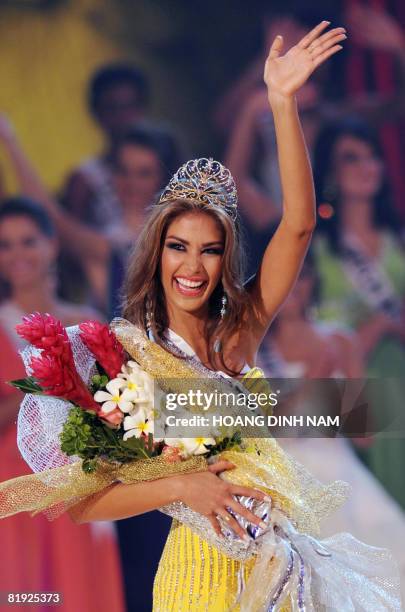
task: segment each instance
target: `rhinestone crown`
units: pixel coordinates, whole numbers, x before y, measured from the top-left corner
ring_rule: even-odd
[[[237,216],[237,192],[235,182],[229,170],[219,162],[209,158],[201,158],[199,159],[191,160],[182,165],[173,176],[160,197],[157,203],[159,205],[171,201],[182,199],[196,200],[212,206],[218,206],[224,209],[234,222]]]

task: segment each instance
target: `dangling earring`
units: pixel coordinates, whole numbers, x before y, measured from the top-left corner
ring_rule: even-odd
[[[155,341],[154,338],[152,331],[153,312],[152,307],[152,302],[150,298],[148,298],[146,302],[146,327],[147,335],[150,341]]]
[[[222,305],[220,313],[221,321],[224,319],[226,313],[227,297],[225,293],[224,293],[221,300]]]
[[[222,322],[226,314],[227,297],[225,293],[224,293],[221,299],[221,302],[222,306],[220,312],[220,318]],[[222,345],[220,340],[218,339],[217,338],[214,344],[214,350],[217,354],[221,351]]]

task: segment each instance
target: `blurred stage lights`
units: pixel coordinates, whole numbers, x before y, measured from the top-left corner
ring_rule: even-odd
[[[332,205],[331,204],[324,202],[326,203],[321,203],[318,207],[318,214],[320,218],[327,220],[331,218],[334,214],[334,209]]]

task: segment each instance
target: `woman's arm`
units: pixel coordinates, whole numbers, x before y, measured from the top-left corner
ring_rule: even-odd
[[[283,211],[280,223],[266,250],[257,274],[248,289],[253,299],[254,306],[251,323],[252,353],[256,350],[269,325],[287,297],[295,282],[307,250],[316,221],[314,187],[309,159],[298,115],[295,94],[317,67],[342,48],[339,44],[346,36],[343,28],[336,28],[322,35],[329,22],[322,22],[282,57],[281,53],[283,42],[282,36],[276,37],[265,65],[264,77],[268,90],[268,98],[274,117],[283,199]]]
[[[258,526],[262,521],[255,515],[235,501],[233,495],[246,495],[261,500],[266,498],[264,493],[255,489],[232,484],[217,477],[220,472],[235,468],[233,464],[227,461],[221,461],[209,466],[207,470],[202,472],[169,477],[153,481],[134,484],[114,484],[105,490],[90,497],[72,507],[68,512],[74,522],[79,523],[102,520],[118,520],[141,514],[161,507],[176,501],[182,501],[192,509],[208,518],[216,532],[221,535],[220,527],[217,518],[219,514],[226,517],[227,523],[241,538],[248,536],[239,524],[228,511],[229,508]]]
[[[105,262],[110,254],[110,245],[105,236],[74,219],[51,197],[35,170],[22,149],[8,121],[4,116],[0,116],[0,140],[14,168],[22,192],[44,206],[51,217],[66,246],[74,255]]]
[[[239,204],[253,227],[262,228],[279,219],[280,215],[279,207],[266,194],[260,187],[251,175],[250,167],[257,136],[257,116],[264,109],[268,110],[268,104],[266,91],[259,88],[248,101],[235,123],[231,136],[226,156],[226,165],[233,175],[238,186]]]

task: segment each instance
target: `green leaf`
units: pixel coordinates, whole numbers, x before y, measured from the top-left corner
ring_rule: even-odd
[[[38,394],[44,394],[44,389],[39,385],[34,377],[26,377],[28,378],[14,380],[7,383],[18,389],[25,393]]]
[[[92,377],[91,381],[93,393],[94,392],[98,391],[97,390],[105,388],[108,382],[109,382],[109,378],[104,374],[97,374]]]

